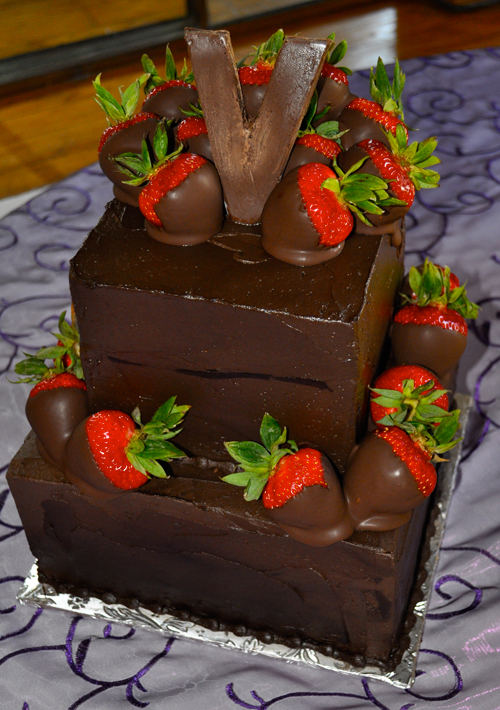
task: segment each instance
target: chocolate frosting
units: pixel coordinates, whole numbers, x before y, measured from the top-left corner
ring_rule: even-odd
[[[287,39],[280,52],[260,110],[255,120],[249,122],[245,115],[242,92],[235,64],[229,34],[224,31],[215,31],[186,29],[186,37],[215,162],[223,187],[228,213],[234,221],[249,224],[260,222],[264,204],[281,176],[314,90],[330,40]]]
[[[344,242],[330,248],[319,244],[320,235],[311,223],[299,189],[297,179],[298,167],[287,174],[275,188],[266,203],[262,216],[262,246],[271,255],[284,262],[300,266],[310,266],[322,263],[338,256],[344,247]]]
[[[158,241],[168,244],[180,246],[189,246],[202,243],[219,232],[224,219],[222,189],[217,172],[212,163],[208,162],[187,176],[179,185],[168,192],[155,206],[155,211],[163,225],[163,229],[146,220],[144,224],[149,235]]]
[[[323,164],[332,167],[332,159],[310,147],[296,144],[291,152],[290,157],[284,172],[285,176],[292,170],[303,165],[314,162]]]
[[[84,390],[73,387],[66,387],[42,391],[32,397],[28,397],[26,405],[26,416],[42,445],[39,450],[42,456],[46,453],[48,454],[47,461],[62,470],[65,446],[75,428],[88,414],[87,394]]]
[[[141,112],[150,112],[162,117],[176,121],[181,121],[187,116],[181,109],[185,111],[190,110],[190,104],[196,105],[199,100],[198,91],[194,88],[179,86],[172,86],[160,91],[151,96],[147,97],[143,104]]]
[[[134,206],[138,206],[138,198],[143,186],[127,185],[123,182],[131,178],[119,171],[110,158],[115,157],[128,152],[141,154],[142,139],[147,136],[151,141],[158,122],[155,118],[149,118],[144,121],[126,127],[111,135],[104,144],[99,155],[99,164],[103,172],[114,185],[115,197]]]
[[[389,443],[372,433],[366,436],[354,452],[349,462],[343,484],[344,492],[349,510],[357,530],[365,530],[388,531],[406,523],[410,520],[412,510],[424,502],[425,498],[419,491],[415,480],[405,463],[394,454]]]
[[[350,130],[341,137],[342,146],[346,151],[353,146],[363,140],[371,138],[378,140],[390,147],[389,142],[384,130],[378,122],[371,118],[365,116],[360,110],[345,108],[338,117],[339,125],[339,131]]]
[[[393,323],[391,334],[392,353],[396,365],[418,364],[432,371],[439,379],[444,387],[453,389],[454,374],[459,361],[465,349],[467,341],[467,336],[455,331],[445,329],[440,326]]]
[[[320,485],[307,486],[300,493],[289,500],[283,506],[267,510],[268,515],[279,524],[281,528],[293,538],[308,545],[319,547],[326,546],[348,538],[354,533],[354,526],[348,511],[339,481],[331,464],[323,454],[322,461],[327,488]]]

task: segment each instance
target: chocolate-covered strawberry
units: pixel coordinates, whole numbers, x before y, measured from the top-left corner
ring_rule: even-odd
[[[34,356],[30,356],[16,364],[15,371],[22,376],[17,382],[34,383],[26,404],[26,414],[29,422],[37,437],[36,442],[39,452],[48,463],[62,470],[65,445],[76,426],[88,415],[86,390],[79,353],[79,339],[76,327],[66,323],[64,311],[59,318],[59,333],[53,333],[58,342],[56,346],[41,348]],[[50,366],[46,364],[45,360],[50,360]]]
[[[96,101],[106,114],[109,126],[102,134],[98,149],[100,166],[103,172],[113,184],[113,191],[115,196],[122,201],[138,207],[138,198],[141,188],[136,186],[125,184],[125,178],[122,172],[118,169],[114,159],[121,154],[129,152],[135,153],[140,151],[142,142],[145,137],[151,137],[155,131],[158,121],[157,117],[151,113],[142,112],[134,115],[139,98],[140,90],[147,80],[148,75],[144,74],[141,78],[132,83],[124,92],[120,91],[120,103],[101,84],[100,74],[93,83],[96,93]]]
[[[167,478],[167,473],[158,461],[168,462],[186,455],[169,440],[179,433],[182,420],[189,406],[180,406],[175,404],[176,397],[172,397],[155,412],[149,424],[142,424],[138,407],[130,415],[116,410],[103,410],[83,420],[75,430],[67,443],[64,464],[66,477],[85,494],[98,498],[113,498],[144,485],[150,477]]]
[[[447,388],[452,389],[455,370],[466,346],[468,328],[465,318],[477,318],[478,307],[468,300],[464,286],[457,286],[449,269],[440,267],[427,260],[421,271],[414,267],[410,269],[408,280],[412,292],[411,296],[403,294],[403,300],[407,303],[395,315],[391,333],[393,356],[396,364],[418,364],[431,370]]]
[[[403,108],[401,100],[401,95],[404,87],[405,77],[401,71],[397,59],[395,65],[393,83],[390,82],[383,61],[379,58],[377,64],[376,71],[371,70],[370,77],[370,89],[372,100],[357,97],[347,104],[338,117],[341,128],[349,128],[349,132],[343,136],[342,143],[345,150],[365,139],[373,138],[389,146],[388,132],[396,135],[397,126],[401,125],[407,136],[407,129],[403,121]]]
[[[175,135],[177,142],[182,144],[187,151],[204,157],[213,162],[213,157],[208,135],[208,131],[201,107],[192,105],[189,110],[185,112],[186,117],[178,125],[175,130]]]
[[[452,441],[458,426],[459,410],[455,411],[443,417],[439,425],[405,422],[400,425],[380,428],[365,437],[352,455],[343,481],[344,495],[356,529],[382,531],[394,529],[409,521],[412,511],[422,503],[433,491],[437,480],[434,462],[442,461],[441,454],[452,448],[458,442]]]
[[[254,442],[226,442],[225,446],[232,457],[239,465],[240,471],[222,478],[225,482],[245,488],[244,496],[247,501],[258,500],[262,495],[262,503],[268,514],[293,538],[312,546],[324,546],[350,536],[354,530],[350,517],[346,509],[343,494],[337,477],[328,459],[317,450],[310,448],[298,449],[294,441],[287,441],[287,430],[281,428],[277,421],[265,413],[260,428],[261,444]]]
[[[255,48],[255,52],[248,56],[238,64],[238,72],[246,111],[248,118],[255,118],[262,104],[274,67],[278,54],[282,47],[285,39],[284,31],[280,29],[269,38],[266,42]],[[248,65],[242,63],[251,59]]]
[[[145,83],[146,98],[142,106],[142,111],[151,113],[168,120],[179,121],[183,119],[184,115],[183,111],[189,109],[190,105],[198,103],[198,92],[193,84],[194,78],[192,72],[188,72],[185,59],[182,71],[178,74],[172,52],[167,44],[166,50],[165,79],[159,75],[153,62],[146,54],[142,56],[142,65],[144,70],[149,77]]]
[[[344,173],[336,164],[333,169],[319,163],[309,163],[289,172],[275,188],[266,202],[262,216],[262,246],[270,254],[281,260],[292,264],[304,266],[321,263],[337,256],[343,248],[343,243],[353,229],[355,213],[361,220],[366,221],[365,213],[380,214],[395,201],[387,194],[387,183],[378,177],[359,172],[360,162]]]
[[[317,87],[319,97],[318,104],[319,117],[315,119],[315,125],[337,119],[344,107],[357,97],[350,92],[348,77],[352,72],[349,68],[336,66],[344,57],[347,50],[347,43],[344,39],[335,46],[335,32],[328,36],[332,43],[322,68]]]
[[[339,156],[339,163],[345,170],[365,156],[369,157],[360,170],[378,175],[387,181],[389,194],[400,200],[400,204],[393,206],[381,215],[371,215],[367,218],[376,226],[387,224],[401,218],[409,209],[413,203],[416,191],[420,189],[438,187],[440,177],[438,173],[427,168],[440,162],[438,158],[432,154],[437,144],[436,138],[432,137],[420,143],[414,142],[408,145],[406,134],[402,126],[398,124],[395,137],[389,131],[387,135],[390,145],[390,149],[380,141],[373,139],[364,139]]]
[[[370,411],[372,419],[378,428],[395,425],[405,421],[413,421],[438,425],[447,414],[449,405],[447,391],[443,389],[433,374],[426,369],[417,365],[405,365],[391,368],[382,373],[375,382],[370,394]]]
[[[169,244],[188,246],[203,242],[219,232],[222,227],[224,215],[224,207],[222,189],[219,177],[214,165],[203,157],[192,153],[181,153],[182,145],[169,154],[167,129],[170,123],[162,120],[155,131],[152,148],[144,140],[141,154],[127,154],[119,156],[116,161],[119,169],[125,172],[129,178],[126,182],[136,185],[144,184],[139,200],[139,206],[146,219],[145,226],[150,236],[159,241]]]
[[[284,175],[299,166],[314,162],[320,163],[332,167],[333,161],[342,150],[341,141],[342,132],[339,132],[339,124],[335,121],[330,121],[323,123],[316,128],[313,127],[314,118],[318,116],[317,112],[318,98],[317,92],[315,91],[297,138],[284,172]]]

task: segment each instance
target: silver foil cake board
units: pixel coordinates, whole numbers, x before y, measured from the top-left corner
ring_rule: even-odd
[[[85,615],[111,623],[118,623],[185,639],[202,641],[222,647],[303,664],[307,666],[385,681],[399,688],[410,688],[415,678],[417,658],[422,636],[450,502],[455,483],[462,445],[461,440],[448,454],[450,460],[440,465],[432,510],[416,575],[416,582],[410,596],[410,604],[405,616],[407,631],[402,640],[405,650],[396,666],[391,669],[368,664],[362,667],[358,667],[338,658],[326,656],[312,649],[293,649],[277,643],[265,644],[251,636],[238,636],[228,631],[214,631],[190,621],[185,621],[168,614],[159,614],[140,606],[134,609],[118,604],[108,603],[96,597],[91,596],[83,598],[72,594],[58,593],[48,584],[39,582],[37,565],[35,561],[16,598],[23,604],[54,609]],[[465,433],[472,400],[470,396],[455,394],[456,405],[461,411],[460,419],[461,433]]]

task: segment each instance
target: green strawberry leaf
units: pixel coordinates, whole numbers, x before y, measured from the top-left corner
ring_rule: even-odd
[[[247,486],[252,477],[251,473],[243,472],[239,472],[237,473],[229,474],[221,478],[221,480],[227,483],[238,486],[243,487]]]
[[[232,458],[242,465],[256,465],[261,466],[268,465],[270,454],[262,445],[254,442],[224,442],[225,446]]]
[[[140,460],[142,467],[146,470],[147,474],[160,478],[167,478],[167,474],[161,465],[155,460],[142,457],[135,457]]]
[[[286,431],[282,432],[280,425],[272,416],[267,413],[265,413],[263,417],[260,429],[260,433],[261,439],[264,445],[269,452],[276,443],[283,443],[282,438],[282,434],[284,433],[286,438]]]
[[[448,417],[444,418],[438,427],[434,430],[434,436],[439,445],[446,444],[453,438],[459,426],[459,420],[460,410],[457,409],[450,413]]]
[[[261,495],[268,480],[268,475],[264,475],[260,477],[255,477],[251,478],[248,484],[244,493],[244,498],[246,501],[250,501],[259,499]]]
[[[177,72],[175,62],[171,51],[167,43],[166,50],[165,68],[166,82],[171,81],[177,79]]]

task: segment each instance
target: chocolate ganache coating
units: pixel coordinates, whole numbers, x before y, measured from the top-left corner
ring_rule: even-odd
[[[51,464],[62,470],[65,446],[75,428],[88,414],[88,404],[85,390],[74,387],[60,387],[56,389],[42,391],[33,396],[29,396],[26,405],[26,416],[41,443],[38,447],[41,454]]]
[[[122,201],[133,206],[138,206],[138,198],[143,186],[138,186],[123,184],[129,177],[120,171],[111,159],[128,152],[140,154],[143,138],[147,137],[151,141],[158,122],[155,118],[149,118],[145,120],[126,127],[111,135],[104,144],[99,155],[99,164],[103,172],[114,185],[113,189],[115,196]]]
[[[161,86],[153,90],[145,100],[141,110],[144,112],[150,112],[155,114],[162,118],[171,119],[175,121],[182,121],[186,116],[182,109],[187,112],[190,108],[190,104],[196,105],[199,100],[198,92],[194,87],[188,86],[168,86],[162,90]]]
[[[217,171],[212,163],[207,162],[187,176],[178,186],[170,190],[155,206],[155,211],[163,226],[159,227],[146,220],[145,225],[148,234],[159,242],[180,246],[189,246],[202,243],[219,232],[222,227],[224,219],[224,211],[222,191],[221,185]]]
[[[244,104],[247,116],[250,120],[256,117],[261,107],[267,90],[268,84],[256,85],[252,85],[242,84],[241,86]]]
[[[262,246],[271,255],[284,262],[300,266],[310,266],[323,263],[339,255],[344,246],[344,241],[333,247],[326,247],[319,243],[320,235],[312,224],[301,195],[297,179],[298,167],[285,176],[275,188],[266,203],[262,216]]]
[[[345,107],[338,117],[339,125],[339,131],[349,130],[341,138],[342,146],[346,151],[353,146],[363,140],[372,138],[380,141],[390,148],[389,141],[383,128],[378,122],[373,119],[366,116],[359,110]]]
[[[207,134],[200,134],[200,135],[191,137],[185,141],[188,152],[191,152],[200,155],[213,162],[213,156],[211,147],[209,139]]]
[[[391,333],[391,340],[393,357],[396,365],[406,365],[415,364],[420,365],[432,371],[439,379],[444,387],[453,389],[453,383],[455,370],[467,344],[467,336],[455,331],[436,326],[424,324],[409,324],[393,323]]]
[[[365,437],[355,450],[349,462],[343,484],[344,492],[349,510],[357,530],[387,531],[398,527],[408,522],[411,517],[411,511],[424,502],[425,498],[419,491],[415,480],[405,463],[396,456],[389,443],[379,437],[374,432]]]
[[[317,84],[318,98],[317,113],[321,113],[329,105],[329,111],[318,121],[312,124],[316,127],[325,122],[333,120],[337,120],[340,114],[343,110],[357,96],[350,92],[349,85],[342,82],[338,82],[328,77],[320,77]]]
[[[280,525],[283,530],[293,538],[305,544],[318,547],[326,546],[350,537],[354,531],[354,525],[346,505],[339,480],[329,460],[323,454],[322,461],[325,480],[327,484],[326,488],[320,485],[307,486],[299,493],[287,501],[283,506],[270,509],[266,509],[267,514]]]
[[[288,174],[292,170],[303,165],[314,162],[324,164],[331,168],[333,160],[325,155],[311,147],[309,147],[304,145],[296,144],[292,150],[290,157],[284,172],[284,176]]]

